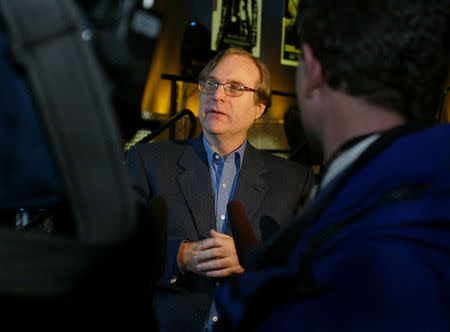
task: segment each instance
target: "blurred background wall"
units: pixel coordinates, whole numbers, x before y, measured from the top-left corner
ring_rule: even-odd
[[[142,101],[142,114],[144,118],[150,119],[167,117],[170,111],[171,81],[161,79],[161,74],[181,75],[181,53],[185,29],[193,22],[204,26],[210,34],[211,29],[214,0],[165,0],[156,2],[155,7],[164,16],[164,24],[153,59],[150,72]],[[262,7],[261,42],[261,50],[260,59],[266,63],[272,75],[274,90],[293,94],[295,90],[295,67],[280,64],[282,25],[282,18],[284,14],[284,1],[276,0],[264,0]],[[275,95],[272,100],[272,105],[266,112],[262,119],[256,123],[249,135],[251,142],[258,147],[268,149],[288,149],[288,144],[284,133],[283,122],[283,117],[286,110],[296,104],[295,98]],[[198,117],[198,90],[196,84],[178,82],[177,109],[189,108]],[[210,47],[210,38],[204,42]],[[163,134],[160,138],[167,138]],[[181,129],[176,132],[182,133]]]
[[[153,57],[144,91],[136,91],[142,95],[142,103],[140,112],[143,119],[167,119],[170,113],[171,103],[171,81],[161,78],[161,74],[182,75],[182,46],[185,41],[184,31],[192,24],[205,27],[209,34],[212,28],[212,12],[216,0],[164,0],[155,2],[156,10],[160,12],[164,20],[163,28]],[[285,1],[277,0],[263,0],[260,53],[260,57],[267,65],[272,75],[274,90],[293,94],[295,90],[295,67],[280,64],[282,30],[282,19],[284,15]],[[254,126],[249,133],[249,139],[256,147],[269,150],[284,150],[290,148],[286,137],[283,118],[287,110],[296,106],[296,98],[274,95],[272,101],[272,105],[265,114]],[[195,83],[177,82],[176,107],[177,111],[187,108],[198,117],[198,91]],[[441,122],[450,122],[450,96],[444,99],[442,110]],[[210,46],[210,37],[200,36],[193,41],[196,45],[192,47]],[[177,124],[176,138],[184,138],[186,122],[180,120]],[[168,139],[169,135],[167,131],[157,139]],[[443,90],[450,85],[450,70],[449,78]],[[197,133],[202,129],[198,124]]]

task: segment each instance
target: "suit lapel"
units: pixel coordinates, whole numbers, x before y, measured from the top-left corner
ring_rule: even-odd
[[[255,214],[263,199],[268,189],[268,186],[263,176],[267,171],[261,153],[248,143],[246,149],[239,178],[234,197],[235,200],[239,200],[241,202],[250,221],[253,229],[259,228],[259,220],[255,220]],[[227,232],[230,232],[228,224]]]
[[[201,136],[192,140],[192,144],[187,146],[178,161],[178,165],[182,168],[182,172],[177,177],[177,182],[191,213],[195,227],[199,237],[209,237],[209,233],[210,229],[215,229],[215,219],[213,194],[208,163]]]

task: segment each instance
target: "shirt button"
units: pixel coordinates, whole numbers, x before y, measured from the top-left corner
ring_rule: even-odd
[[[217,316],[213,316],[213,318],[212,319],[215,324],[218,320],[218,317]]]
[[[226,186],[226,183],[223,183],[222,186],[224,188],[226,188],[227,184]]]
[[[215,154],[214,157],[216,160],[219,159],[219,155]]]
[[[225,215],[221,215],[220,218],[222,220],[226,219],[225,218]]]

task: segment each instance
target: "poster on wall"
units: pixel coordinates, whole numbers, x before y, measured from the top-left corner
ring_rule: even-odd
[[[262,0],[213,0],[212,24],[211,35],[211,49],[215,51],[231,47],[240,47],[250,52],[256,57],[260,57],[260,45],[262,6]]]
[[[282,65],[297,66],[299,61],[300,51],[298,44],[298,34],[296,25],[297,15],[297,9],[299,0],[284,0],[284,15],[282,19],[282,24],[281,63]]]

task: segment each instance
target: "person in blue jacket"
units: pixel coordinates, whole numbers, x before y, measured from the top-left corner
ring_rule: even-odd
[[[304,0],[299,3],[301,59],[296,74],[296,87],[303,126],[310,140],[321,149],[327,166],[307,208],[301,216],[293,220],[262,245],[251,252],[246,272],[218,289],[215,296],[219,319],[216,331],[450,331],[450,124],[435,125],[433,119],[449,67],[450,51],[450,2],[446,0],[372,0],[362,1]]]

